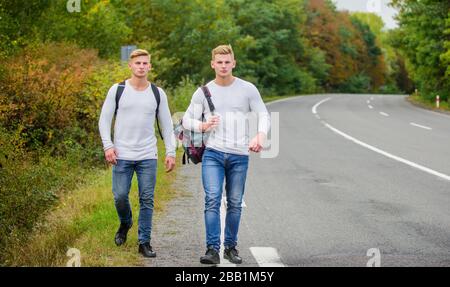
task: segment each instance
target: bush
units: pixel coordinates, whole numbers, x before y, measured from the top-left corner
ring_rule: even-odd
[[[55,204],[63,193],[74,189],[87,180],[86,175],[92,172],[92,169],[103,164],[103,151],[98,130],[98,117],[107,92],[111,85],[129,76],[128,68],[118,63],[113,63],[99,60],[94,50],[82,50],[73,44],[48,44],[29,47],[5,63],[5,73],[0,76],[0,256],[0,265],[8,265],[6,251],[8,247],[26,241],[29,234]]]
[[[52,157],[44,152],[26,153],[20,146],[17,134],[12,134],[0,127],[0,144],[2,148],[0,155],[0,265],[6,264],[6,258],[3,258],[4,251],[11,242],[26,242],[28,233],[33,230],[34,225],[45,216],[48,211],[56,202],[62,192],[73,189],[85,181],[85,176],[89,169],[82,164],[82,154],[79,149],[74,148],[68,151],[67,159]]]
[[[340,86],[339,91],[349,93],[365,93],[370,91],[370,83],[371,81],[369,77],[363,74],[359,74],[351,77],[343,84]]]
[[[193,94],[199,86],[194,83],[187,75],[179,84],[179,85],[172,89],[168,89],[168,94],[170,109],[172,114],[176,112],[185,112],[189,105]]]
[[[24,52],[6,61],[7,73],[1,80],[0,94],[2,98],[1,105],[0,123],[11,130],[20,131],[21,135],[30,149],[37,149],[43,146],[52,146],[66,139],[66,131],[68,127],[77,126],[77,111],[80,97],[84,87],[84,83],[93,70],[93,66],[98,62],[96,52],[91,50],[80,50],[75,45],[55,44],[50,44],[41,46],[26,48]]]

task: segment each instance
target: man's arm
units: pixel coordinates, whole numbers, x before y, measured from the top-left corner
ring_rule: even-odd
[[[201,121],[202,114],[205,112],[204,107],[204,101],[206,101],[203,91],[199,88],[193,95],[191,102],[183,118],[183,127],[188,130],[196,132],[206,132],[211,130],[218,126],[219,122],[219,116],[211,116],[207,117],[207,121],[205,122]]]
[[[175,148],[175,138],[173,128],[173,122],[171,116],[170,109],[169,109],[167,96],[161,88],[160,90],[161,99],[158,116],[158,119],[161,124],[162,132],[164,139],[165,148],[166,152],[165,164],[166,168],[166,172],[169,172],[173,170],[175,166],[175,159],[176,155]]]
[[[258,123],[258,131],[256,136],[250,141],[249,146],[250,151],[256,152],[260,152],[262,150],[262,146],[267,137],[267,135],[270,129],[270,117],[266,107],[259,92],[256,87],[252,85],[249,92],[250,102],[250,110],[257,113]]]
[[[99,130],[103,145],[103,148],[105,152],[105,158],[109,163],[116,164],[117,153],[114,148],[114,145],[111,139],[111,126],[116,104],[115,101],[115,95],[117,88],[117,84],[114,84],[109,90],[105,100],[103,104],[99,120]]]

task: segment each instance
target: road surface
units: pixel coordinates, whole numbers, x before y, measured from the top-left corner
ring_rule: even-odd
[[[251,158],[239,237],[239,249],[244,261],[243,266],[362,266],[370,265],[385,266],[450,266],[450,116],[417,108],[406,101],[404,96],[335,94],[297,97],[268,104],[269,112],[279,112],[280,126],[280,149],[277,157],[265,159],[253,154]],[[191,165],[180,168],[187,186],[187,196],[174,201],[167,211],[173,226],[164,222],[164,227],[155,222],[156,240],[160,245],[158,258],[147,263],[152,266],[200,266],[197,259],[204,253],[203,202],[199,166]],[[234,266],[224,261],[224,266]]]

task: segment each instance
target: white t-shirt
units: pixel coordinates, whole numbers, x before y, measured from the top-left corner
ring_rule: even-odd
[[[215,107],[213,114],[220,116],[220,123],[215,129],[209,132],[208,139],[206,143],[207,147],[220,151],[233,154],[246,155],[250,154],[248,149],[250,136],[254,136],[258,131],[267,134],[270,128],[270,121],[269,114],[257,88],[251,83],[236,77],[230,86],[221,86],[212,81],[206,85],[211,93],[211,99]],[[200,126],[203,112],[207,120],[212,115],[203,91],[199,87],[193,96],[190,105],[183,118],[183,127],[189,130],[200,132]]]
[[[114,127],[114,143],[111,139],[111,125],[116,105],[115,100],[118,84],[113,85],[109,90],[105,101],[103,105],[99,121],[99,128],[104,150],[114,147],[118,155],[118,159],[129,160],[134,160],[157,159],[158,156],[155,133],[155,115],[157,104],[156,99],[150,85],[143,91],[137,91],[131,86],[127,80],[123,93],[120,99]],[[160,101],[158,117],[166,149],[166,155],[175,157],[175,140],[173,132],[173,125],[166,95],[164,91],[158,87],[160,94]]]

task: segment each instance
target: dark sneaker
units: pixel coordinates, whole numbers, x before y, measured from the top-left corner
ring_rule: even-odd
[[[156,257],[156,251],[155,253],[152,249],[152,247],[148,241],[147,243],[141,244],[139,244],[139,253],[140,253],[145,257],[151,258]]]
[[[220,258],[219,254],[213,247],[209,246],[205,254],[205,256],[203,256],[200,258],[200,262],[203,264],[219,264],[220,262]]]
[[[119,228],[115,235],[115,242],[117,246],[119,246],[125,243],[127,239],[127,234],[130,228],[132,227],[133,223],[129,224],[129,225],[121,223]]]
[[[236,264],[240,264],[242,263],[242,259],[238,254],[238,252],[235,247],[230,247],[232,248],[226,248],[224,251],[224,258],[228,260],[232,263]]]

